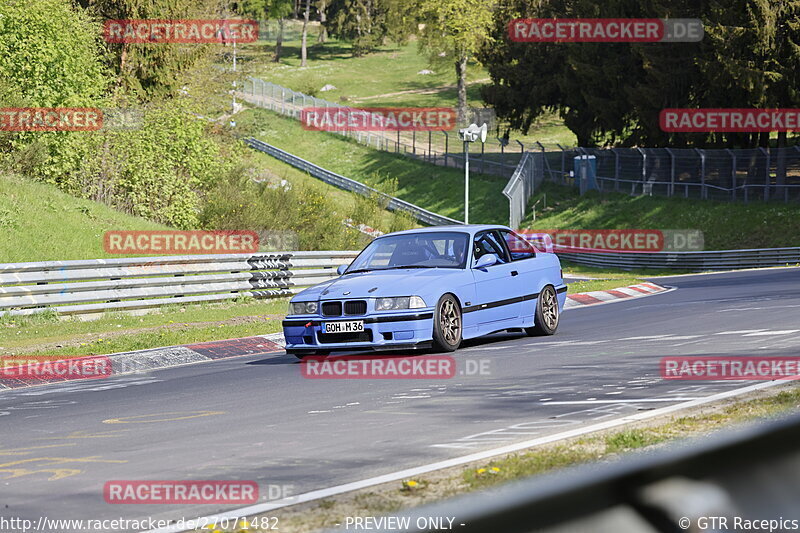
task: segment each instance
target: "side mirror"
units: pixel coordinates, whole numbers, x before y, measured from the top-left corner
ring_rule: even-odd
[[[339,265],[337,268],[337,272],[340,276],[344,274],[344,273],[347,269],[349,265],[346,265],[342,264],[344,265]]]
[[[498,257],[494,254],[485,254],[478,259],[475,264],[474,268],[478,269],[482,269],[493,265],[498,262]]]

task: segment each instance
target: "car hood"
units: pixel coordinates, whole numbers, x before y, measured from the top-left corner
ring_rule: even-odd
[[[293,300],[297,301],[306,300],[321,300],[350,298],[369,298],[391,296],[398,296],[423,295],[427,286],[439,282],[443,277],[463,272],[461,269],[428,268],[426,269],[397,269],[350,274],[335,279],[301,291]]]

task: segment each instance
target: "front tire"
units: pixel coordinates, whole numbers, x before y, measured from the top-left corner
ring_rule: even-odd
[[[452,352],[456,350],[460,345],[462,341],[462,310],[456,298],[451,294],[445,294],[438,301],[434,315],[433,340],[433,346],[437,351]]]
[[[542,289],[537,300],[534,322],[534,326],[528,328],[524,328],[527,335],[532,336],[547,336],[555,334],[559,324],[560,316],[556,291],[552,286],[548,285]]]

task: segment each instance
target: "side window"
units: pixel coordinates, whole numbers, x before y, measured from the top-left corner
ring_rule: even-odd
[[[477,235],[474,244],[474,256],[476,260],[482,256],[488,254],[494,254],[497,256],[500,263],[504,263],[509,262],[502,245],[495,234],[490,232]]]
[[[505,230],[500,230],[504,240],[512,261],[516,261],[535,257],[535,250],[530,243],[520,236],[512,232]]]

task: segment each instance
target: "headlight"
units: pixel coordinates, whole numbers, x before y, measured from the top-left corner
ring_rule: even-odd
[[[318,309],[318,302],[290,302],[288,314],[292,315],[315,314]]]
[[[426,305],[423,299],[418,296],[412,296],[408,297],[401,297],[379,298],[376,301],[376,311],[388,310],[411,309],[424,308]]]

